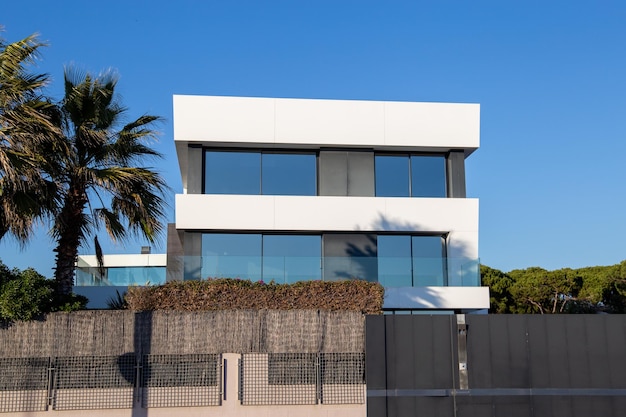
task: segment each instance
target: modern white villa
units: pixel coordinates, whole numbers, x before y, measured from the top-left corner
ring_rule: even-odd
[[[476,104],[431,103],[201,96],[178,96],[174,96],[174,136],[184,190],[175,199],[176,219],[168,237],[168,278],[200,279],[226,277],[289,283],[301,280],[362,279],[379,282],[386,287],[385,310],[390,313],[436,311],[464,313],[486,311],[490,305],[488,288],[480,286],[478,250],[478,199],[466,198],[465,161],[480,145],[480,107]]]

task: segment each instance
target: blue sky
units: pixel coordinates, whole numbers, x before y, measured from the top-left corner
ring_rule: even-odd
[[[66,0],[62,2],[37,1],[4,3],[0,20],[9,41],[20,39],[36,31],[50,44],[35,70],[52,75],[51,94],[60,98],[64,65],[73,65],[95,73],[113,67],[122,76],[118,87],[131,119],[145,113],[165,116],[160,141],[155,146],[167,156],[159,167],[174,191],[182,192],[172,135],[172,94],[180,94],[481,103],[481,148],[466,161],[468,195],[480,198],[480,254],[482,263],[503,270],[539,266],[549,269],[615,264],[626,258],[626,163],[626,24],[626,2],[569,1],[322,1],[119,1],[97,2]],[[52,276],[53,244],[42,227],[38,238],[20,252],[13,240],[0,241],[0,259],[10,267],[34,267],[46,276]],[[143,241],[106,245],[107,253],[137,253]],[[169,221],[174,220],[172,197]],[[165,251],[164,241],[155,251]]]

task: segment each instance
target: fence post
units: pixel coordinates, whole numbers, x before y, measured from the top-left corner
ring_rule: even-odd
[[[45,410],[46,411],[50,410],[48,409],[53,406],[54,396],[54,378],[55,374],[54,361],[54,357],[49,357],[47,377],[48,377],[47,388],[47,398]]]

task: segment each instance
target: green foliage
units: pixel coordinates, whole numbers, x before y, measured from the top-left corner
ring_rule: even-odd
[[[55,202],[51,197],[50,191],[56,189],[56,184],[48,178],[42,176],[38,169],[41,159],[29,154],[23,145],[26,141],[33,147],[41,146],[59,132],[51,121],[54,107],[42,92],[48,81],[48,75],[31,73],[30,70],[39,54],[40,49],[45,46],[35,34],[10,44],[0,37],[0,239],[7,235],[13,236],[20,244],[24,244],[32,237],[33,225],[46,218]]]
[[[544,314],[567,313],[594,313],[598,312],[619,313],[626,313],[626,260],[619,264],[610,266],[598,266],[575,269],[566,268],[550,271],[536,267],[511,271],[507,273],[485,266],[481,266],[481,276],[483,285],[491,287],[491,313],[537,313]]]
[[[52,290],[45,278],[32,269],[27,269],[21,272],[14,271],[15,277],[5,282],[0,290],[0,317],[6,320],[13,321],[24,321],[31,320],[50,310],[53,302]]]
[[[0,261],[0,320],[7,321],[26,321],[36,319],[47,313],[55,311],[64,311],[69,312],[85,308],[87,301],[85,297],[76,294],[60,295],[56,291],[57,282],[49,280],[31,268],[21,271],[17,269],[11,270]]]
[[[484,265],[480,266],[481,281],[483,286],[488,286],[490,290],[490,304],[492,313],[511,313],[514,304],[509,290],[513,282],[512,278],[503,272]]]
[[[204,281],[182,281],[170,282],[160,286],[144,287],[130,287],[127,293],[126,300],[130,309],[142,311],[151,310],[174,310],[189,311],[267,309],[290,310],[299,309],[359,311],[365,314],[380,314],[382,309],[384,290],[380,284],[359,280],[333,282],[323,281],[303,281],[292,284],[282,284],[258,282],[236,279],[211,279]]]

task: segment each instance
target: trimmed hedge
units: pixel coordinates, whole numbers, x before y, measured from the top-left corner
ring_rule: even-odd
[[[291,284],[277,284],[273,282],[267,283],[236,279],[210,279],[199,281],[173,281],[160,286],[130,287],[125,297],[129,309],[137,311],[167,310],[190,311],[239,310],[257,310],[261,309],[276,310],[301,310],[356,311],[366,314],[381,314],[383,302],[384,290],[380,284],[359,280],[333,282],[323,281],[304,281]]]

